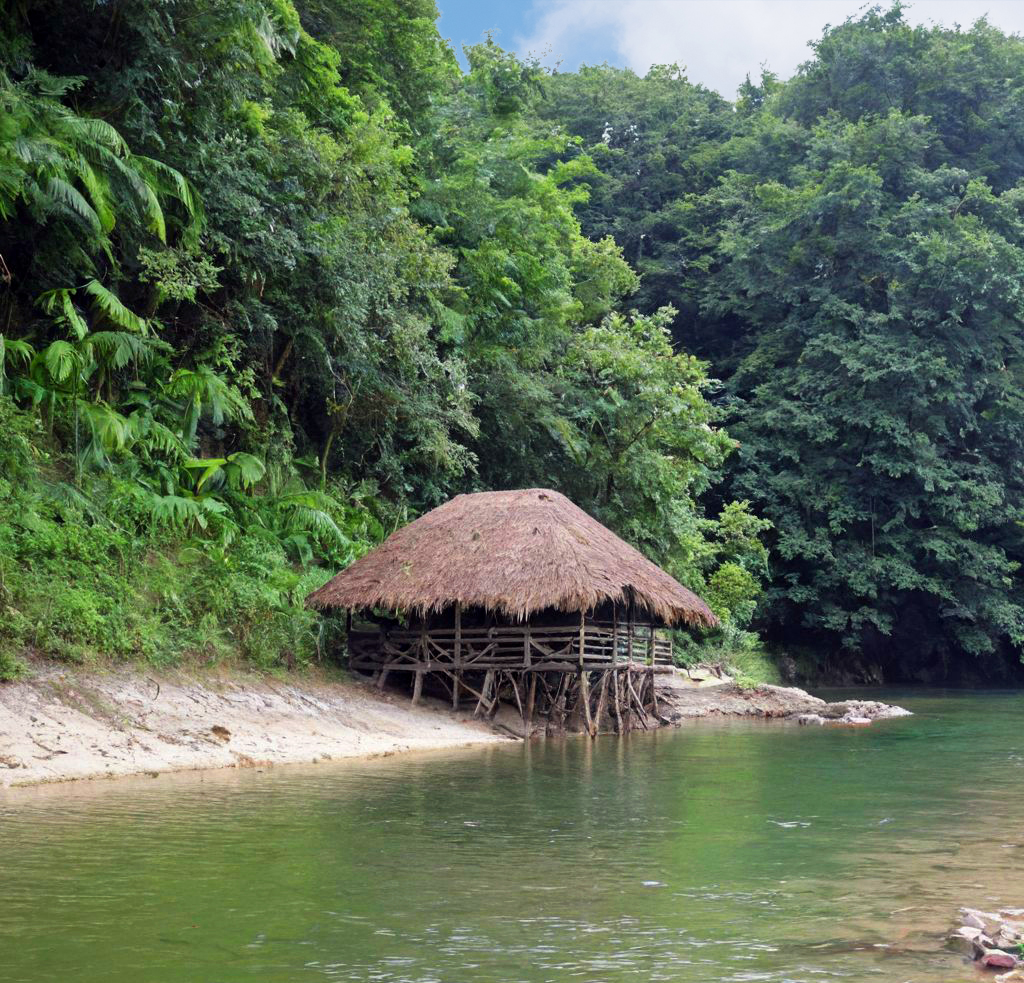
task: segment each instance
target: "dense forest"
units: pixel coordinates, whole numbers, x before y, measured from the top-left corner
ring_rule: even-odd
[[[304,595],[411,517],[461,491],[548,485],[562,491],[709,600],[723,627],[681,646],[684,658],[755,650],[763,642],[806,671],[864,679],[995,680],[1017,670],[1024,638],[1022,453],[1024,433],[1024,44],[981,21],[969,29],[909,26],[900,5],[872,9],[822,35],[793,79],[747,79],[732,101],[689,81],[680,66],[656,66],[644,77],[608,65],[552,72],[487,40],[466,50],[465,72],[437,30],[434,0],[19,0],[0,17],[0,678],[17,676],[30,652],[70,661],[140,658],[156,665],[238,658],[262,668],[301,665],[334,652],[339,628],[303,609]]]

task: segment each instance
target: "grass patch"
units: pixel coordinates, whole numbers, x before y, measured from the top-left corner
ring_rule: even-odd
[[[782,685],[783,679],[775,657],[765,648],[756,634],[725,624],[721,628],[698,642],[685,633],[676,633],[674,648],[676,665],[686,668],[705,666],[717,668],[731,676],[739,686],[750,689],[763,684]]]

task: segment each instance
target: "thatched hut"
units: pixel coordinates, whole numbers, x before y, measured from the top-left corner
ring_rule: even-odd
[[[352,668],[379,673],[380,682],[392,671],[414,673],[414,699],[418,699],[425,673],[445,682],[457,707],[462,688],[478,697],[477,710],[494,710],[501,687],[510,688],[526,718],[532,717],[538,677],[551,702],[569,685],[552,674],[575,677],[578,694],[588,695],[584,715],[590,725],[590,673],[624,669],[623,686],[632,684],[632,672],[672,663],[672,642],[661,629],[675,625],[712,626],[716,619],[702,600],[558,492],[539,489],[460,495],[407,525],[308,597],[312,607],[346,609],[350,614],[349,653]],[[352,626],[352,615],[364,622]]]

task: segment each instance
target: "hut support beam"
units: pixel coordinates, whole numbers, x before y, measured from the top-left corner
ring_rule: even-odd
[[[457,712],[459,708],[462,655],[462,637],[461,602],[455,602],[455,609],[454,669],[452,679],[452,709]]]
[[[567,624],[485,626],[464,622],[460,605],[454,605],[448,620],[418,618],[405,628],[355,633],[351,656],[356,668],[374,672],[374,684],[383,690],[396,672],[409,682],[412,706],[422,703],[425,677],[444,684],[454,712],[464,709],[481,719],[492,719],[502,704],[515,706],[527,736],[535,731],[534,722],[546,722],[545,733],[577,729],[595,738],[602,730],[622,734],[667,723],[660,710],[655,677],[662,669],[663,646],[651,625],[634,623],[634,611],[616,611],[607,623],[582,614]]]
[[[474,716],[479,717],[483,711],[489,711],[492,702],[492,689],[494,685],[494,670],[488,670],[485,675],[482,691],[474,711]],[[494,694],[493,701],[497,702],[497,694]]]

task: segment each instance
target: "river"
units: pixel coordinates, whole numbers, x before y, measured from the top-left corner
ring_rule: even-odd
[[[383,983],[487,983],[709,981],[956,983],[978,977],[941,943],[959,904],[1024,906],[1024,694],[885,692],[917,715],[860,728],[809,728],[777,723],[703,722],[656,734],[478,748],[350,763],[131,779],[0,792],[0,983],[298,983],[335,980]]]

